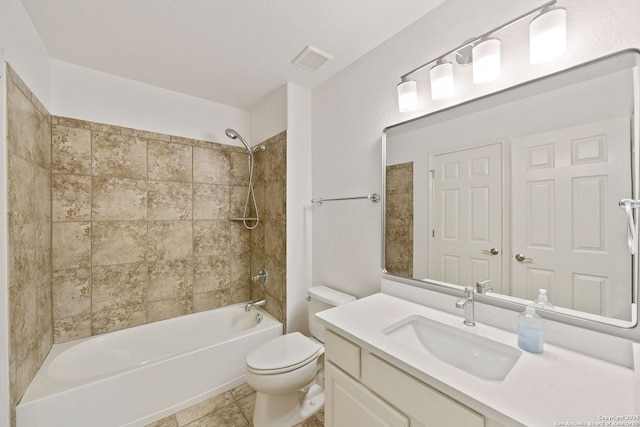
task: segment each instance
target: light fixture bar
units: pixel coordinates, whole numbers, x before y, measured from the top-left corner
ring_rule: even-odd
[[[492,34],[498,31],[508,27],[518,22],[536,12],[556,4],[558,0],[551,0],[542,5],[535,8],[487,32],[443,54],[425,63],[401,76],[401,80],[406,80],[411,75],[426,68],[433,63],[437,62],[439,59],[444,58],[459,50],[471,45],[480,40],[487,38]]]

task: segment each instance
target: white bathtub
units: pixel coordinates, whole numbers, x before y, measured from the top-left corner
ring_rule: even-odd
[[[97,427],[142,426],[209,398],[243,383],[246,354],[254,348],[269,340],[282,334],[282,324],[262,310],[254,308],[249,312],[244,312],[244,303],[148,324],[67,343],[54,345],[16,409],[17,427]]]

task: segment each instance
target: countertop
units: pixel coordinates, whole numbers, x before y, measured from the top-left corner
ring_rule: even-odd
[[[378,293],[362,299],[327,310],[317,314],[325,326],[413,376],[488,417],[507,426],[520,424],[525,426],[602,425],[614,420],[611,425],[625,425],[640,426],[640,419],[635,419],[635,385],[640,377],[632,369],[545,343],[543,354],[533,354],[523,351],[521,357],[504,380],[500,381],[482,379],[450,365],[427,352],[415,349],[397,339],[383,334],[381,330],[411,315],[420,315],[517,348],[517,334],[480,323],[473,327],[463,325],[463,312],[458,316],[382,293]],[[629,341],[628,352],[634,352],[635,361],[640,359],[639,346]]]

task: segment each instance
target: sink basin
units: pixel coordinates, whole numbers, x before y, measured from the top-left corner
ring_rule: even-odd
[[[384,334],[400,341],[420,351],[426,351],[446,363],[481,378],[493,380],[504,380],[522,354],[519,349],[471,333],[421,316],[412,315],[382,330]]]

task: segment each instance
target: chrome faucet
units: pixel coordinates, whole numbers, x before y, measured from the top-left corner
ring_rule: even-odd
[[[247,312],[249,312],[253,306],[265,306],[266,304],[266,299],[263,298],[263,299],[247,303],[245,306],[244,310]]]
[[[464,308],[464,324],[468,326],[475,326],[474,315],[474,288],[470,286],[465,287],[464,297],[456,301],[456,308],[460,309]]]
[[[493,291],[493,289],[489,287],[487,287],[487,283],[488,283],[493,280],[491,279],[487,279],[476,282],[476,289],[477,293],[482,294],[486,294]]]

